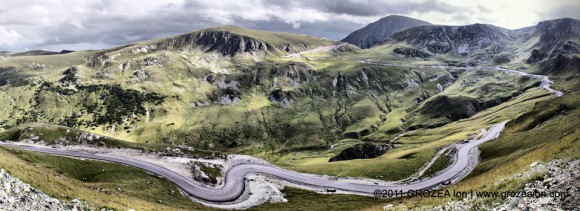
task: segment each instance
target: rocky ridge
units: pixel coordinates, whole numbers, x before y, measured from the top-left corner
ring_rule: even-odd
[[[409,27],[421,25],[430,25],[430,23],[423,21],[415,19],[402,16],[392,15],[383,18],[362,28],[351,33],[341,41],[350,43],[357,46],[361,48],[370,48],[379,43],[389,36],[398,31]]]
[[[256,36],[246,34],[241,28],[233,26],[224,26],[222,27],[212,28],[193,32],[162,40],[140,49],[135,49],[134,53],[147,52],[152,50],[156,50],[172,48],[184,50],[200,49],[205,52],[216,52],[226,56],[234,56],[241,53],[249,53],[253,54],[261,52],[275,53],[279,52],[284,53],[294,53],[318,47],[326,43],[332,43],[321,39],[316,41],[304,41],[296,42],[291,39],[296,39],[295,35],[291,35],[283,33],[254,31],[249,33],[262,33]],[[313,39],[311,36],[309,39]]]
[[[397,32],[390,36],[391,41],[400,42],[405,42],[418,48],[434,54],[442,54],[452,52],[456,54],[465,56],[473,54],[484,49],[490,51],[498,52],[502,51],[506,44],[512,39],[509,30],[494,26],[485,24],[474,24],[463,26],[418,26]]]

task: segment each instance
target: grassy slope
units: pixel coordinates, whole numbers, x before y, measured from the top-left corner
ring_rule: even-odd
[[[378,158],[366,160],[353,160],[329,163],[328,160],[346,146],[338,147],[331,151],[308,151],[300,153],[291,162],[285,162],[290,158],[291,154],[256,154],[256,156],[263,157],[284,168],[311,173],[372,178],[388,180],[398,180],[410,176],[432,157],[438,148],[467,138],[467,135],[478,133],[480,128],[488,128],[494,124],[508,119],[512,119],[532,108],[536,102],[554,98],[553,96],[547,95],[545,91],[538,88],[533,88],[512,100],[500,105],[483,111],[470,118],[461,120],[435,129],[423,129],[410,132],[398,140],[404,146],[388,151]]]
[[[88,202],[90,206],[111,208],[119,210],[126,210],[131,208],[139,210],[175,210],[208,209],[204,206],[192,202],[189,198],[182,196],[173,184],[163,179],[158,178],[138,169],[118,164],[74,159],[28,152],[6,148],[0,148],[0,167],[5,169],[12,175],[54,197],[64,200],[71,200],[77,198]]]
[[[580,158],[580,146],[578,142],[580,135],[580,130],[578,130],[580,110],[578,99],[579,92],[574,92],[566,96],[547,102],[537,103],[533,109],[527,109],[528,113],[538,110],[548,110],[561,104],[571,105],[574,109],[561,112],[549,119],[545,119],[533,129],[517,132],[513,130],[520,125],[508,125],[505,132],[496,140],[484,144],[480,147],[482,151],[482,161],[470,175],[459,183],[448,188],[450,190],[464,191],[468,190],[491,191],[518,191],[526,182],[534,181],[535,177],[509,180],[500,185],[492,185],[497,181],[529,169],[529,164],[539,161],[546,162],[555,159],[571,160]],[[434,206],[442,204],[453,198],[404,198],[384,202],[392,204],[405,203],[407,207],[420,206]],[[498,198],[491,198],[481,202],[488,205],[502,200]],[[382,205],[368,210],[382,210]],[[533,117],[523,120],[526,121],[533,121]],[[526,116],[524,111],[520,116]]]

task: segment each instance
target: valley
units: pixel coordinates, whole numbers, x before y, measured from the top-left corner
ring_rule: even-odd
[[[93,207],[117,209],[274,209],[278,206],[307,209],[313,194],[321,200],[343,201],[342,209],[379,209],[386,203],[403,203],[409,206],[428,206],[440,204],[452,199],[421,200],[413,197],[373,198],[375,189],[393,190],[446,189],[519,190],[528,179],[513,180],[507,185],[488,185],[526,170],[531,162],[548,162],[555,159],[578,160],[580,57],[580,21],[568,18],[544,21],[534,26],[512,30],[485,24],[442,26],[392,16],[380,20],[395,22],[376,26],[395,27],[392,31],[383,31],[367,42],[359,42],[366,36],[354,35],[343,42],[305,35],[247,29],[234,26],[209,28],[171,37],[149,40],[109,49],[54,53],[39,51],[3,54],[0,64],[0,140],[1,168],[50,196],[63,200],[80,199]],[[67,187],[67,192],[41,182],[45,177]],[[490,205],[497,202],[492,200],[481,202]],[[365,202],[358,205],[349,200]]]

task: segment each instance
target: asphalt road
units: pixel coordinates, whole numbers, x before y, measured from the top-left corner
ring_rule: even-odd
[[[139,168],[161,176],[174,183],[184,191],[197,198],[212,202],[229,202],[238,199],[242,194],[246,185],[245,181],[245,176],[250,173],[256,173],[268,175],[283,180],[305,186],[328,188],[349,192],[372,195],[376,189],[393,190],[406,192],[410,190],[418,190],[427,189],[453,179],[469,166],[470,150],[487,141],[497,138],[505,126],[507,121],[495,125],[488,130],[481,138],[461,145],[456,155],[456,161],[442,173],[429,179],[419,182],[402,185],[385,186],[344,182],[325,179],[282,169],[277,167],[257,164],[242,164],[234,166],[227,172],[223,186],[216,188],[209,188],[170,170],[158,165],[126,157],[118,157],[110,155],[65,150],[61,149],[35,147],[31,146],[0,142],[0,145],[18,148],[25,150],[56,155],[83,158],[106,161],[118,163]]]

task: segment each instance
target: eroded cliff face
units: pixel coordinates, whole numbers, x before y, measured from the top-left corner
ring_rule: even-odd
[[[202,31],[189,34],[183,35],[165,40],[155,44],[155,49],[167,49],[168,47],[172,47],[176,49],[188,50],[198,48],[206,52],[217,52],[223,55],[232,56],[242,53],[271,52],[269,53],[283,52],[292,53],[305,50],[313,47],[305,44],[299,45],[291,45],[288,43],[272,43],[242,35],[232,33],[225,31]]]
[[[580,45],[577,43],[580,36],[580,21],[568,18],[559,19],[540,22],[534,27],[523,29],[519,31],[525,39],[528,39],[539,36],[539,41],[532,46],[533,49],[529,57],[526,61],[529,63],[535,63],[547,59],[556,57],[561,54],[577,54],[580,50]]]
[[[496,51],[500,51],[512,38],[508,30],[490,25],[482,24],[473,24],[475,25],[457,26],[419,26],[397,32],[390,37],[394,42],[405,42],[417,48],[422,49],[434,54],[454,53],[458,55],[468,56],[476,53],[488,48],[497,48]]]

